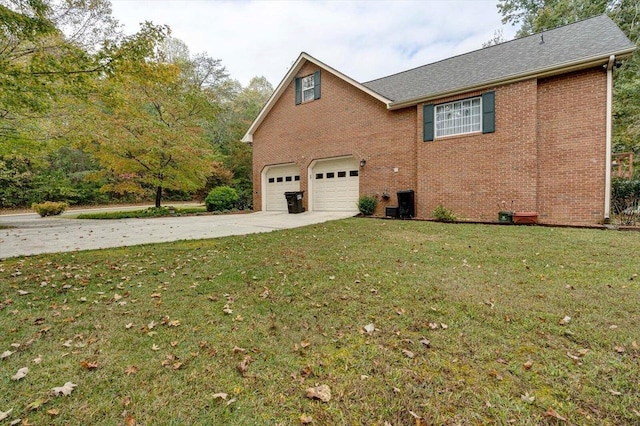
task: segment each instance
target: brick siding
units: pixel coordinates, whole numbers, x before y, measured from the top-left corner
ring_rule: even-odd
[[[296,163],[301,170],[300,190],[307,190],[307,169],[313,160],[350,155],[357,160],[366,159],[366,165],[360,169],[360,195],[376,195],[380,200],[375,214],[382,215],[386,205],[397,205],[395,192],[408,189],[416,190],[416,217],[429,218],[436,205],[442,204],[463,219],[496,221],[501,202],[520,211],[537,211],[542,223],[593,224],[602,221],[604,197],[606,73],[598,68],[539,80],[534,79],[495,87],[496,114],[496,132],[489,134],[474,134],[441,138],[426,143],[422,139],[422,105],[391,112],[381,102],[327,71],[322,70],[321,99],[298,105],[294,103],[294,85],[292,81],[253,135],[254,207],[259,210],[262,201],[261,174],[265,166],[286,163]],[[458,96],[434,100],[434,104],[477,96],[483,92],[473,92]],[[317,67],[309,61],[296,76],[303,77],[316,71]],[[393,195],[389,202],[380,198],[383,191]]]

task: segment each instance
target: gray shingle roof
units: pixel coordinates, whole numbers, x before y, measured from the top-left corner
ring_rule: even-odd
[[[525,37],[471,52],[362,84],[396,103],[401,103],[492,83],[529,73],[534,74],[541,71],[576,63],[585,62],[599,58],[607,58],[612,54],[618,54],[632,50],[635,46],[606,14],[594,17],[541,33],[545,42],[541,43],[541,34]]]

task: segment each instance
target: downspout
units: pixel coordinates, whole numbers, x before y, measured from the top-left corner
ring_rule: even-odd
[[[611,55],[606,68],[607,70],[607,83],[606,106],[606,146],[605,167],[606,171],[605,182],[604,223],[610,223],[611,184],[611,173],[612,151],[612,109],[613,87],[613,67],[615,60],[615,55]]]

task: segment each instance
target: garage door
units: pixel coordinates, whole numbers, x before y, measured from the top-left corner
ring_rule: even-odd
[[[318,211],[352,211],[357,212],[357,204],[359,196],[359,162],[351,158],[345,158],[341,159],[327,160],[318,161],[313,167],[311,172],[313,197],[313,210]]]
[[[300,191],[300,173],[297,165],[288,165],[286,166],[272,166],[267,169],[266,174],[266,187],[265,191],[266,197],[266,210],[271,211],[288,211],[286,199],[284,193],[288,191]]]

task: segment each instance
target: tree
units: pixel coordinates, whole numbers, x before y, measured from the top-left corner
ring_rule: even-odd
[[[521,26],[516,35],[519,37],[546,30],[600,14],[605,13],[620,27],[630,40],[640,47],[640,3],[635,0],[499,0],[498,8],[502,16],[502,22]],[[614,150],[618,152],[633,151],[640,157],[640,48],[614,72],[614,129],[613,136]]]
[[[89,123],[96,123],[97,127],[91,128],[87,146],[96,156],[104,169],[102,173],[110,180],[103,190],[118,193],[143,193],[149,186],[155,190],[155,207],[161,207],[163,189],[194,191],[203,186],[207,175],[215,159],[202,127],[203,123],[215,117],[216,109],[210,98],[215,89],[217,78],[225,78],[224,69],[218,61],[202,57],[187,61],[162,62],[162,51],[158,50],[145,61],[133,61],[120,64],[115,73],[101,82],[99,95],[95,101]]]

